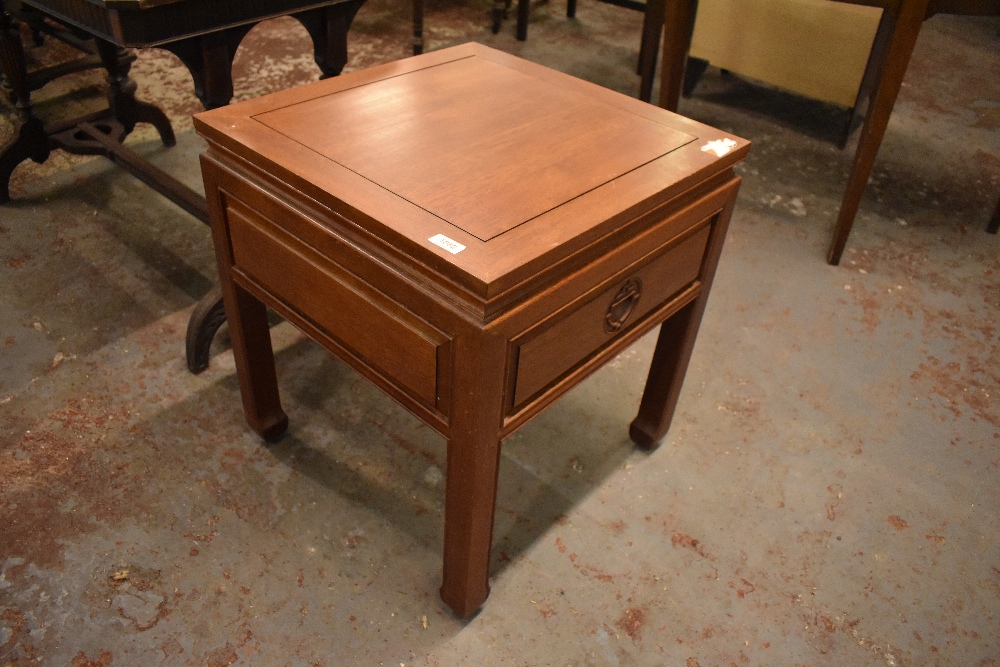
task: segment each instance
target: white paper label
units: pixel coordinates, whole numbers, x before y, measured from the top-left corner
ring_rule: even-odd
[[[437,234],[429,239],[430,242],[444,249],[453,254],[456,254],[466,249],[466,246],[441,234]]]
[[[722,157],[728,153],[733,148],[737,146],[737,142],[729,138],[725,138],[718,140],[710,141],[704,145],[701,149],[704,152],[710,152],[714,154],[718,157]]]

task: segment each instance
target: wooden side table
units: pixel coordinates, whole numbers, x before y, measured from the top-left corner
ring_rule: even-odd
[[[196,115],[195,127],[210,142],[202,163],[222,286],[245,413],[249,424],[268,441],[281,436],[288,423],[280,405],[265,303],[448,439],[442,597],[461,617],[474,613],[488,595],[488,571],[501,441],[638,338],[662,324],[646,389],[629,435],[640,445],[651,449],[666,432],[675,407],[740,183],[731,168],[747,154],[748,142],[611,91],[479,45],[465,44]]]

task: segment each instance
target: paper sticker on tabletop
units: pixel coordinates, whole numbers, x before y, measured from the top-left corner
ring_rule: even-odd
[[[466,246],[456,241],[441,234],[437,234],[429,239],[430,242],[444,249],[453,254],[456,254],[464,250]]]
[[[737,145],[737,142],[728,138],[710,141],[701,148],[701,151],[706,152],[710,152],[714,154],[718,157],[722,157],[728,153],[733,148]]]

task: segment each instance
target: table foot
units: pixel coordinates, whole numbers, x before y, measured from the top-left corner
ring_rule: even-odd
[[[245,416],[248,424],[267,442],[276,442],[287,430],[288,418],[281,408],[267,314],[265,305],[248,292],[234,283],[229,275],[223,271],[220,276],[220,284],[210,295],[223,294],[229,319],[229,331]]]
[[[130,114],[135,122],[143,122],[152,124],[157,131],[164,146],[168,147],[172,147],[176,145],[176,137],[169,119],[163,111],[158,107],[152,104],[140,101],[132,98],[131,103]]]
[[[696,335],[702,310],[699,306],[700,299],[689,304],[661,325],[660,331],[637,416],[630,425],[629,436],[636,445],[646,450],[655,450],[669,428],[677,403]]]
[[[17,130],[14,138],[0,148],[0,203],[10,202],[9,181],[11,176],[18,165],[29,158],[38,163],[43,163],[48,157],[50,153],[49,140],[42,123],[37,117],[31,116],[23,122]]]
[[[197,304],[189,319],[186,335],[186,359],[188,368],[192,374],[199,374],[208,368],[210,357],[210,349],[214,337],[226,320],[221,287],[217,283]]]
[[[629,430],[629,438],[640,448],[647,451],[653,451],[658,448],[661,438],[665,435],[666,429],[661,433],[656,424],[637,418],[631,424]]]

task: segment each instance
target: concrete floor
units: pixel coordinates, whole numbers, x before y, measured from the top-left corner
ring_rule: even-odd
[[[741,171],[745,181],[674,425],[655,453],[637,452],[627,437],[654,340],[645,338],[504,444],[491,597],[472,621],[458,621],[438,599],[442,529],[444,441],[284,323],[273,329],[290,434],[269,449],[246,427],[224,334],[208,371],[193,377],[183,367],[183,333],[190,310],[215,279],[208,230],[104,160],[64,157],[19,168],[0,222],[0,665],[289,665],[378,665],[983,666],[1000,664],[1000,391],[1000,240],[982,231],[1000,192],[1000,22],[938,17],[926,23],[841,268],[823,261],[851,158],[827,140],[842,112],[710,72],[681,112],[756,142]],[[527,43],[515,42],[511,21],[497,37],[488,32],[488,3],[442,2],[428,7],[430,48],[474,39],[634,95],[639,14],[586,1],[568,22],[560,2],[536,9]],[[142,129],[129,143],[184,181],[197,185],[200,144],[186,117],[199,106],[173,57],[151,50],[135,66],[141,96],[168,109],[180,133],[178,147],[164,150]],[[301,28],[282,20],[255,30],[237,64],[240,97],[315,77]],[[350,46],[353,69],[407,55],[408,12],[385,0],[373,0],[359,13]]]

